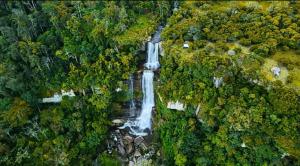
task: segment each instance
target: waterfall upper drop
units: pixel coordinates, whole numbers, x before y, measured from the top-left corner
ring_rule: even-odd
[[[159,51],[160,33],[163,27],[159,27],[158,31],[156,32],[151,41],[148,42],[147,58],[147,62],[143,65],[148,69],[144,70],[142,78],[142,88],[143,96],[142,107],[140,115],[134,120],[133,121],[129,120],[119,129],[125,129],[123,128],[129,127],[130,131],[131,134],[138,135],[147,135],[147,132],[144,131],[148,129],[151,130],[151,122],[152,110],[155,105],[154,94],[154,88],[153,84],[154,76],[154,71],[158,69],[160,65],[159,62]]]
[[[148,50],[147,59],[147,63],[145,63],[145,67],[149,69],[154,70],[158,69],[160,64],[159,65],[158,56],[158,48],[159,44],[157,43],[148,42]]]

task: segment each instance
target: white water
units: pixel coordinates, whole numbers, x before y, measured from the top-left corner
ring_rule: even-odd
[[[142,111],[140,115],[137,119],[137,124],[139,128],[139,129],[143,130],[149,128],[147,129],[151,129],[151,122],[152,108],[155,106],[154,99],[153,81],[154,75],[153,71],[149,70],[144,70],[143,75],[142,82],[143,96]]]
[[[148,42],[148,49],[147,64],[146,62],[145,67],[152,70],[156,70],[160,65],[159,66],[158,55],[158,51],[159,43],[155,43],[153,44],[152,42]]]
[[[138,135],[142,135],[144,136],[148,134],[144,131],[147,129],[151,130],[151,122],[152,110],[155,105],[154,96],[154,89],[153,85],[154,73],[153,71],[159,68],[160,65],[158,59],[159,50],[158,47],[158,43],[156,43],[148,42],[148,48],[147,61],[144,66],[149,70],[144,70],[142,80],[142,87],[143,97],[142,108],[140,116],[138,117],[133,121],[128,121],[119,129],[125,129],[123,128],[129,127],[130,131],[131,134]]]

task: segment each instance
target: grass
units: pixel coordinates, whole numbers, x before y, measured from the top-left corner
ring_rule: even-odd
[[[298,68],[296,68],[291,71],[290,72],[290,85],[295,88],[299,90],[300,90],[300,69]]]
[[[287,86],[291,87],[298,91],[300,91],[300,56],[298,52],[291,50],[287,50],[289,51],[277,51],[272,57],[268,58],[265,59],[265,62],[260,71],[263,77],[269,81],[274,81],[279,80]],[[272,67],[274,67],[277,66],[281,68],[281,72],[279,76],[274,76],[272,72],[271,71]]]
[[[276,61],[277,61],[283,65],[287,66],[288,65],[292,65],[292,67],[294,67],[299,68],[300,64],[300,55],[295,51],[279,51],[271,58],[274,59]]]
[[[116,40],[119,44],[124,45],[133,45],[137,43],[141,43],[141,42],[146,40],[155,30],[157,26],[157,20],[154,16],[148,15],[144,15],[139,17],[134,25],[132,26],[121,35],[117,36],[114,40]]]
[[[278,65],[278,62],[272,59],[268,58],[267,59],[266,57],[265,62],[261,69],[261,74],[269,81],[273,81],[280,80],[281,82],[285,84],[287,80],[288,75],[288,71],[285,67]],[[274,76],[273,72],[270,70],[274,67],[276,67],[276,66],[280,67],[281,71],[279,76]]]
[[[237,42],[233,42],[235,43],[228,43],[228,45],[226,45],[230,48],[229,49],[241,48],[241,53],[244,54],[250,54],[251,52],[250,51],[250,47],[247,47],[243,46]]]
[[[274,56],[271,57],[272,59],[282,66],[284,66],[288,68],[289,70],[288,84],[287,85],[299,90],[300,88],[300,55],[296,51],[290,50],[288,51],[280,51],[276,52]]]

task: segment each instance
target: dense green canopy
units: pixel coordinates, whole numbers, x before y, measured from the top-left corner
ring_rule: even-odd
[[[144,57],[137,54],[143,43],[155,30],[159,23],[167,16],[170,6],[169,2],[151,1],[88,1],[84,2],[76,1],[49,1],[45,2],[27,1],[0,1],[0,12],[0,126],[0,165],[91,165],[92,161],[98,157],[105,147],[105,139],[107,138],[110,121],[108,117],[112,112],[111,106],[118,94],[115,89],[120,87],[125,89],[123,81],[128,79],[129,75],[135,71],[138,61]],[[40,98],[49,97],[62,90],[74,90],[77,96],[72,98],[64,97],[60,104],[40,104]],[[99,93],[95,93],[96,88]]]
[[[178,10],[172,10],[174,1],[120,1],[0,1],[0,165],[91,165],[97,159],[99,165],[121,165],[114,155],[105,154],[106,142],[111,124],[111,116],[117,114],[121,104],[130,98],[126,95],[127,86],[125,82],[131,74],[136,73],[145,56],[141,51],[147,40],[156,30],[159,25],[164,24],[161,36],[162,40],[163,53],[160,59],[161,66],[155,83],[156,97],[156,108],[153,143],[162,154],[154,157],[154,165],[248,165],[300,165],[300,7],[299,2],[293,1],[274,2],[234,1],[180,1]],[[77,96],[73,97],[64,96],[60,103],[42,103],[41,99],[61,92],[73,90]],[[166,106],[168,101],[178,101],[184,103],[186,107],[185,111],[170,110]],[[278,77],[272,72],[275,67],[280,69]],[[184,48],[184,43],[190,47]],[[118,87],[124,91],[118,92]]]
[[[157,91],[164,101],[179,100],[188,106],[186,112],[177,112],[164,108],[166,103],[160,104],[159,111],[157,129],[158,140],[161,141],[163,153],[168,164],[185,165],[294,165],[300,163],[300,132],[300,123],[299,80],[299,75],[300,31],[300,12],[299,3],[283,2],[203,2],[186,1],[181,3],[180,9],[167,20],[167,25],[162,34],[164,41],[163,45],[164,55],[161,60],[162,65],[159,86]],[[273,75],[271,67],[281,67],[281,73],[279,77]],[[214,78],[222,81],[220,88],[215,86]],[[183,43],[188,43],[190,48],[183,48]],[[200,108],[195,118],[196,107]]]

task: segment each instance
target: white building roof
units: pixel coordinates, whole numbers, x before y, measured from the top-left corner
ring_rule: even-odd
[[[275,76],[279,76],[281,71],[282,70],[278,67],[273,67],[271,70]]]

